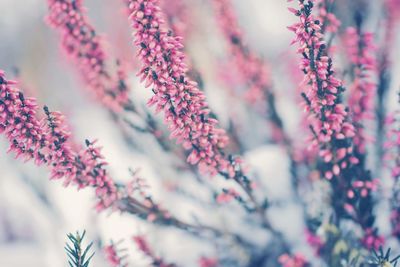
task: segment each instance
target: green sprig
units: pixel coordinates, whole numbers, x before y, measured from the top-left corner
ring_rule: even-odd
[[[81,236],[78,231],[77,231],[75,235],[71,233],[67,234],[68,240],[69,238],[70,243],[66,243],[65,249],[67,253],[69,266],[72,267],[88,267],[90,261],[94,255],[94,253],[92,253],[86,260],[86,256],[87,256],[89,251],[93,244],[93,242],[92,242],[84,249],[83,250],[82,243],[86,233],[84,230]]]

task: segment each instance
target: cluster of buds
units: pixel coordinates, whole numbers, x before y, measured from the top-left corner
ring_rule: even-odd
[[[220,172],[228,173],[232,178],[235,173],[232,166],[222,151],[229,141],[225,131],[217,126],[218,121],[212,117],[203,93],[193,81],[187,76],[187,67],[185,63],[185,56],[182,50],[183,46],[179,37],[174,37],[165,27],[165,22],[157,0],[130,0],[127,4],[131,14],[132,25],[135,30],[135,44],[138,48],[138,56],[142,63],[142,68],[138,74],[145,83],[146,87],[152,86],[154,95],[149,101],[149,106],[156,105],[156,110],[164,112],[164,119],[171,132],[171,137],[176,139],[185,149],[190,151],[187,161],[192,164],[198,164],[201,172],[214,175]]]
[[[96,195],[98,198],[97,208],[100,210],[111,206],[118,198],[117,188],[103,167],[106,163],[103,161],[103,157],[100,153],[100,149],[94,146],[94,143],[87,141],[87,148],[76,151],[72,149],[69,140],[70,134],[64,123],[62,114],[55,112],[50,112],[46,106],[44,109],[46,117],[42,119],[38,118],[36,100],[32,98],[25,98],[21,91],[14,87],[16,82],[5,80],[4,72],[0,71],[0,132],[3,133],[11,144],[9,150],[15,153],[17,157],[23,157],[27,160],[33,159],[36,164],[39,165],[44,163],[50,167],[53,179],[65,178],[64,185],[74,184],[81,188],[89,186],[96,188]]]
[[[288,28],[296,34],[296,36],[292,43],[297,43],[299,47],[297,51],[303,58],[300,67],[305,74],[303,82],[306,86],[307,91],[302,93],[302,95],[306,103],[306,112],[310,113],[309,123],[315,138],[311,144],[315,147],[320,147],[320,156],[326,164],[323,175],[329,180],[340,174],[341,170],[349,167],[349,165],[358,163],[358,159],[353,156],[352,138],[355,136],[355,128],[349,121],[347,108],[339,102],[339,96],[344,89],[341,81],[335,78],[331,59],[326,53],[326,48],[321,31],[321,23],[311,14],[314,1],[299,1],[300,6],[300,10],[289,8],[291,12],[300,17],[300,22],[296,23]]]
[[[356,128],[350,120],[349,110],[341,102],[341,96],[344,89],[340,80],[336,78],[334,74],[332,60],[327,53],[321,22],[313,16],[312,12],[315,4],[315,0],[298,0],[300,9],[288,8],[292,13],[299,17],[299,22],[287,28],[297,34],[293,42],[298,44],[297,52],[303,57],[300,67],[304,74],[304,80],[305,90],[302,94],[306,104],[306,112],[310,114],[309,122],[313,135],[313,146],[318,147],[320,159],[318,163],[318,169],[322,176],[329,180],[332,186],[332,200],[335,204],[333,206],[337,220],[351,218],[360,225],[366,234],[368,229],[372,228],[375,218],[372,211],[373,207],[373,200],[370,193],[374,190],[376,186],[371,177],[371,173],[365,169],[362,159],[355,151],[354,139],[356,135]]]

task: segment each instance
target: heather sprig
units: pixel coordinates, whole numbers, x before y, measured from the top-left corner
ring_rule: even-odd
[[[330,181],[332,190],[331,202],[334,213],[333,217],[336,225],[344,219],[351,219],[361,226],[365,234],[362,243],[369,248],[382,244],[382,238],[376,235],[376,230],[373,225],[375,218],[372,211],[373,207],[372,194],[376,187],[370,172],[366,170],[361,158],[355,153],[354,148],[355,127],[351,121],[347,106],[341,103],[344,89],[342,81],[336,78],[333,69],[333,63],[327,52],[320,21],[312,15],[315,0],[308,1],[298,0],[299,9],[289,8],[292,13],[299,17],[300,22],[296,23],[288,28],[297,35],[292,43],[298,44],[297,53],[302,56],[300,67],[304,74],[304,80],[305,90],[302,94],[306,104],[306,111],[310,114],[309,121],[313,139],[312,146],[318,148],[319,154],[318,168],[320,175]]]
[[[1,131],[7,138],[10,144],[9,150],[15,153],[17,157],[23,157],[27,160],[33,159],[36,165],[47,164],[52,172],[52,178],[59,179],[64,177],[64,185],[74,184],[79,188],[91,186],[96,188],[96,195],[99,201],[97,205],[98,209],[106,208],[111,206],[117,198],[117,189],[103,166],[107,164],[102,160],[103,156],[100,153],[100,148],[94,146],[95,142],[86,141],[87,148],[76,151],[72,150],[69,140],[70,134],[64,122],[62,114],[58,112],[50,112],[47,106],[44,107],[45,117],[40,118],[37,112],[38,108],[35,99],[31,98],[25,98],[22,92],[15,87],[16,82],[5,79],[4,72],[0,72],[0,110],[1,114],[0,127]]]
[[[224,130],[217,128],[218,121],[209,116],[210,112],[204,94],[198,89],[197,84],[189,79],[184,61],[185,56],[181,51],[182,45],[179,37],[173,37],[164,27],[164,19],[161,14],[157,1],[140,1],[128,1],[131,14],[132,25],[135,30],[135,44],[138,48],[138,55],[142,63],[142,67],[139,75],[142,81],[146,81],[145,85],[153,87],[154,96],[149,100],[149,105],[156,105],[157,112],[163,111],[165,120],[171,132],[171,137],[177,139],[178,143],[182,143],[183,147],[191,152],[187,159],[190,164],[199,164],[201,171],[210,173],[214,175],[221,171],[227,171],[230,177],[234,177],[234,166],[230,166],[221,150],[226,146],[228,139]]]
[[[82,235],[78,232],[77,231],[75,235],[71,233],[70,232],[67,236],[68,238],[70,243],[66,243],[65,248],[68,258],[68,263],[70,267],[88,267],[90,262],[90,261],[94,255],[94,251],[93,253],[89,252],[93,244],[93,242],[86,246],[86,249],[83,245],[83,240],[85,236],[86,232],[87,231],[83,231]]]
[[[335,78],[332,64],[332,60],[325,52],[326,47],[321,32],[320,22],[311,15],[314,1],[299,1],[300,10],[290,8],[291,12],[300,17],[300,22],[288,27],[291,31],[295,32],[296,36],[292,43],[298,43],[299,47],[297,51],[303,58],[300,67],[305,74],[303,83],[308,85],[302,95],[306,104],[305,110],[310,113],[310,128],[313,134],[314,139],[312,146],[319,147],[319,155],[322,161],[320,167],[322,176],[329,180],[340,177],[341,171],[359,163],[359,160],[353,154],[353,138],[355,135],[354,126],[349,119],[348,109],[341,102],[341,95],[344,90],[341,81]]]

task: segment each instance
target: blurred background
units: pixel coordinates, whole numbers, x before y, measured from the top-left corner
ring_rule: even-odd
[[[127,138],[113,120],[112,116],[99,104],[81,82],[74,67],[61,50],[58,32],[47,25],[44,19],[47,12],[47,0],[0,0],[0,37],[0,69],[5,70],[8,76],[19,80],[26,95],[36,97],[40,105],[46,105],[65,114],[77,143],[83,144],[85,139],[98,139],[108,162],[110,171],[117,180],[124,182],[130,179],[128,168],[140,169],[140,176],[147,179],[152,196],[177,215],[190,221],[199,220],[223,227],[242,231],[262,243],[268,236],[238,222],[233,223],[233,218],[245,215],[240,206],[234,205],[228,210],[208,206],[209,194],[191,176],[175,167],[151,137],[136,133]],[[67,233],[86,229],[89,240],[94,240],[96,253],[92,266],[107,266],[99,249],[100,244],[122,240],[121,247],[127,248],[133,266],[148,266],[148,260],[138,252],[130,237],[138,233],[146,235],[155,250],[166,259],[184,266],[196,266],[197,259],[203,255],[213,255],[219,250],[208,242],[171,228],[157,227],[129,215],[106,211],[101,213],[95,211],[93,190],[89,189],[78,191],[73,187],[64,188],[61,181],[49,181],[49,173],[45,167],[38,168],[31,163],[25,164],[6,153],[8,145],[4,137],[0,135],[0,266],[9,267],[67,266],[63,249]],[[226,48],[216,26],[209,1],[205,0],[188,0],[192,13],[190,38],[186,43],[190,55],[203,76],[206,94],[213,110],[219,117],[224,128],[229,128],[229,118],[236,117],[240,125],[240,136],[245,142],[244,155],[265,194],[275,203],[269,211],[274,225],[284,233],[297,249],[310,256],[312,252],[301,238],[304,228],[301,209],[293,199],[290,184],[289,162],[282,148],[271,143],[269,129],[260,117],[253,111],[249,110],[237,99],[232,99],[226,86],[215,78],[217,73],[229,73],[229,67],[223,63],[227,55]],[[302,108],[295,103],[297,98],[295,80],[287,73],[299,63],[290,42],[294,35],[286,29],[297,19],[287,10],[287,1],[233,0],[248,45],[269,62],[276,94],[278,108],[291,134],[295,136]],[[136,77],[138,65],[132,43],[130,26],[121,1],[101,0],[84,0],[88,13],[99,34],[105,38],[107,51],[111,57],[120,59],[129,66],[129,82],[132,89],[131,96],[140,105],[144,105],[151,94],[151,90],[145,89]],[[368,26],[372,32],[379,28],[381,1],[371,1]],[[167,189],[177,184],[189,194],[197,194],[200,200],[191,200],[184,196],[175,194]],[[393,109],[396,103],[395,92],[399,84],[399,75],[394,75],[390,95],[389,109]],[[215,178],[211,181],[216,187],[224,183]],[[388,230],[388,222],[384,220],[380,224]],[[398,62],[394,61],[394,73],[398,70]],[[345,60],[338,55],[338,66]],[[394,58],[398,58],[399,49],[395,49]],[[339,12],[346,13],[345,3]]]

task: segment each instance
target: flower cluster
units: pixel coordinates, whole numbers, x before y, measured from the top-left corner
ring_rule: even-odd
[[[334,177],[340,177],[342,170],[347,169],[359,163],[359,159],[354,156],[353,139],[355,135],[355,126],[350,122],[348,110],[340,101],[340,96],[344,89],[341,81],[335,78],[332,63],[332,59],[327,55],[325,50],[326,46],[324,42],[319,20],[314,19],[312,13],[313,1],[308,1],[307,5],[305,1],[299,1],[300,5],[300,10],[290,8],[291,12],[300,17],[300,22],[289,27],[290,30],[296,33],[296,38],[292,41],[299,44],[298,52],[303,58],[300,67],[305,74],[303,84],[308,85],[305,92],[301,93],[306,103],[306,112],[310,112],[310,127],[314,136],[313,146],[319,147],[319,155],[324,164],[323,176],[331,181]]]
[[[102,40],[96,33],[94,28],[89,22],[85,11],[82,5],[83,0],[48,0],[49,12],[47,19],[51,25],[60,30],[62,34],[62,47],[80,69],[80,73],[82,78],[87,85],[89,89],[93,91],[98,99],[111,109],[117,111],[129,103],[127,88],[124,81],[124,71],[120,68],[116,74],[110,74],[106,67],[106,54],[102,46]]]
[[[99,200],[97,206],[100,210],[111,206],[117,199],[117,190],[112,180],[103,167],[106,163],[102,160],[103,156],[100,153],[100,149],[94,146],[94,143],[87,141],[87,148],[79,151],[74,151],[69,143],[69,133],[63,120],[63,116],[57,112],[50,112],[46,106],[44,110],[47,118],[40,119],[37,113],[37,107],[36,100],[32,98],[25,98],[21,91],[13,87],[16,82],[5,80],[4,72],[0,71],[0,132],[6,136],[11,145],[9,150],[15,153],[17,157],[23,157],[27,160],[33,159],[35,163],[39,165],[44,163],[50,167],[52,174],[52,178],[65,178],[64,183],[67,187],[71,182],[81,188],[91,186],[96,188],[96,195]]]
[[[368,139],[365,132],[365,123],[374,118],[374,97],[376,90],[376,84],[374,83],[373,76],[377,69],[377,64],[375,56],[376,48],[373,42],[373,33],[361,33],[359,28],[349,27],[346,32],[345,37],[347,52],[350,60],[353,65],[353,69],[354,77],[350,89],[349,103],[351,116],[357,132],[353,139],[358,153],[363,154],[366,152],[366,142]]]
[[[326,163],[334,161],[330,169],[326,170],[324,174],[327,179],[331,179],[335,175],[339,175],[341,168],[345,168],[350,164],[357,164],[357,158],[351,156],[353,152],[352,146],[347,144],[346,139],[350,139],[354,137],[354,126],[349,122],[348,113],[344,105],[339,102],[339,96],[343,90],[342,82],[333,76],[332,61],[325,53],[326,46],[323,40],[321,29],[320,21],[315,19],[312,14],[313,1],[309,1],[307,5],[303,1],[299,1],[300,5],[300,11],[290,7],[291,12],[300,17],[300,22],[288,27],[297,35],[292,43],[298,43],[299,47],[297,51],[303,58],[300,67],[305,74],[303,84],[309,84],[307,92],[302,93],[306,103],[306,112],[311,112],[310,122],[315,138],[313,145],[317,147],[321,146],[320,155]]]
[[[171,132],[171,137],[177,139],[178,143],[182,143],[185,149],[190,150],[190,154],[187,159],[190,164],[199,164],[200,170],[204,173],[208,172],[213,175],[221,171],[227,171],[232,178],[234,174],[234,168],[225,157],[222,150],[228,142],[228,138],[224,130],[217,128],[218,121],[210,116],[210,111],[204,95],[198,88],[196,83],[190,80],[186,73],[187,68],[184,62],[185,56],[181,51],[182,47],[179,37],[172,36],[164,26],[164,21],[157,0],[131,0],[129,6],[133,26],[135,30],[135,44],[139,49],[138,54],[143,66],[138,75],[146,82],[146,87],[153,86],[154,96],[149,100],[149,105],[156,105],[158,112],[163,110],[165,121],[168,125]]]
[[[292,13],[299,17],[300,22],[296,23],[288,28],[297,35],[293,41],[299,45],[297,51],[302,57],[300,68],[304,73],[304,83],[306,90],[302,95],[306,104],[306,111],[310,114],[309,123],[314,137],[313,146],[318,148],[320,159],[318,163],[318,169],[323,177],[330,181],[332,189],[332,201],[335,214],[338,222],[343,219],[350,218],[359,224],[367,235],[377,231],[371,231],[375,220],[373,213],[373,199],[371,193],[376,188],[376,184],[373,180],[370,172],[365,169],[364,158],[355,153],[354,139],[356,135],[356,129],[350,120],[350,115],[347,107],[341,103],[341,96],[344,89],[340,80],[336,78],[334,74],[332,60],[327,53],[321,22],[312,15],[315,0],[298,0],[300,9],[288,8]]]

